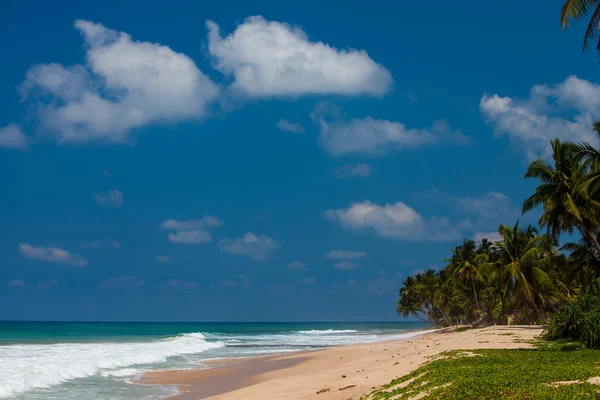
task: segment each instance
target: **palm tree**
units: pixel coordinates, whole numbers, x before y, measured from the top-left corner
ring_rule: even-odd
[[[547,234],[557,243],[561,233],[566,232],[572,234],[576,229],[593,243],[597,253],[600,254],[600,245],[597,240],[598,214],[598,208],[590,198],[588,175],[590,164],[584,161],[584,156],[577,145],[569,143],[561,143],[557,138],[551,142],[554,165],[550,165],[541,159],[533,161],[529,164],[525,178],[537,178],[541,183],[535,190],[534,194],[523,202],[523,214],[542,204],[543,213],[539,221],[539,226],[547,228]]]
[[[586,16],[591,12],[591,16],[584,38],[583,47],[583,51],[587,50],[591,41],[595,38],[596,32],[600,27],[600,0],[566,0],[563,5],[560,16],[561,26],[563,30],[570,25],[570,19],[579,20]],[[597,51],[600,52],[600,39],[596,46]]]
[[[500,279],[503,283],[504,289],[504,301],[506,301],[506,295],[511,287],[513,306],[521,310],[534,309],[539,317],[547,319],[542,309],[559,301],[560,295],[556,290],[555,282],[550,272],[552,267],[554,252],[550,239],[545,235],[538,235],[537,230],[531,225],[524,229],[520,229],[518,220],[512,228],[501,224],[498,230],[503,239],[499,243],[499,258],[497,262],[498,271],[501,275]]]
[[[470,286],[475,304],[476,310],[480,310],[476,287],[476,283],[478,280],[478,273],[479,267],[477,260],[476,243],[472,240],[464,240],[463,245],[457,247],[453,250],[452,258],[445,260],[453,271],[464,284]]]

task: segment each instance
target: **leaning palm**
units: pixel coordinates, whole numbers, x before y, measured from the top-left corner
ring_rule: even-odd
[[[557,138],[551,142],[553,153],[553,165],[547,164],[544,160],[540,159],[530,162],[524,178],[537,178],[541,183],[534,192],[523,204],[523,213],[529,211],[541,205],[543,213],[539,221],[540,227],[547,227],[547,234],[557,243],[561,233],[566,232],[572,234],[576,229],[592,242],[598,254],[600,254],[600,245],[597,240],[596,233],[599,223],[599,208],[594,200],[590,197],[588,180],[589,163],[585,162],[579,146],[569,143],[561,143]]]
[[[600,25],[600,0],[566,0],[563,5],[560,16],[561,22],[561,27],[564,29],[570,25],[570,19],[579,20],[591,13],[590,21],[589,21],[584,38],[583,47],[583,51],[587,50],[591,42],[595,37]],[[597,51],[600,52],[600,39],[596,46]]]

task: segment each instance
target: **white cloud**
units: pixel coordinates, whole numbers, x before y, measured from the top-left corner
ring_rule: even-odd
[[[218,25],[211,21],[206,22],[209,32],[209,51],[213,58],[215,68],[227,75],[234,77],[233,89],[249,96],[259,97],[282,96],[296,96],[308,94],[331,94],[354,95],[366,94],[380,96],[386,93],[392,85],[392,78],[390,72],[372,60],[364,50],[339,50],[321,42],[311,42],[301,29],[284,23],[268,21],[258,15],[248,18],[229,35],[223,38],[220,34]]]
[[[188,230],[203,229],[211,227],[218,227],[223,225],[223,222],[217,218],[209,215],[205,215],[201,219],[193,220],[180,220],[182,221],[171,219],[167,220],[161,223],[160,228],[164,230]]]
[[[340,222],[343,227],[350,229],[372,229],[380,236],[389,237],[401,240],[414,241],[452,241],[460,239],[462,236],[455,228],[451,227],[449,220],[444,217],[433,217],[427,220],[412,208],[401,202],[380,206],[369,201],[365,201],[361,203],[352,203],[347,209],[327,210],[324,215],[330,220]]]
[[[313,285],[315,283],[315,279],[311,277],[308,277],[298,282],[299,284],[306,285]]]
[[[206,215],[200,219],[192,220],[177,220],[171,219],[161,222],[160,229],[175,231],[168,234],[168,239],[174,243],[197,244],[207,242],[212,240],[212,235],[207,230],[207,228],[222,226],[223,222],[217,218],[209,215]]]
[[[112,189],[107,193],[99,193],[94,195],[94,200],[95,198],[96,203],[102,206],[113,207],[118,208],[123,206],[124,202],[123,194],[120,190],[116,189]]]
[[[483,96],[480,102],[480,110],[486,121],[493,127],[496,134],[501,135],[507,134],[518,146],[526,151],[529,158],[546,157],[551,156],[550,140],[557,138],[563,141],[579,142],[586,141],[592,143],[598,148],[600,141],[593,133],[592,124],[594,120],[600,113],[600,86],[585,80],[580,79],[575,76],[570,76],[563,82],[553,86],[539,85],[532,88],[529,97],[524,99],[505,97],[496,94]]]
[[[288,269],[295,270],[299,270],[304,269],[306,268],[306,264],[300,261],[294,261],[288,265]]]
[[[168,238],[171,242],[175,243],[190,244],[198,244],[207,242],[211,241],[212,237],[210,233],[200,230],[193,230],[189,231],[182,231],[172,232],[168,234]]]
[[[472,214],[478,217],[478,224],[493,220],[500,220],[509,223],[517,218],[521,215],[521,211],[517,207],[513,205],[511,200],[505,195],[499,192],[489,191],[480,196],[472,197],[454,197],[455,204],[457,209],[468,214]]]
[[[127,33],[114,31],[94,22],[77,20],[74,27],[83,35],[86,52],[86,65],[65,66],[60,64],[42,64],[31,67],[22,86],[23,97],[33,96],[36,100],[38,116],[43,128],[57,134],[60,142],[80,142],[101,141],[126,142],[132,130],[154,123],[169,122],[201,118],[207,113],[207,106],[218,95],[218,88],[197,67],[189,57],[166,46],[148,42],[135,41]]]
[[[240,275],[239,275],[237,280],[226,280],[222,282],[219,286],[224,287],[228,287],[232,288],[235,287],[245,287],[247,288],[252,286],[252,283],[248,276],[244,275],[246,274],[242,274]]]
[[[366,177],[370,176],[371,172],[371,168],[368,164],[364,163],[358,163],[356,164],[346,165],[331,171],[333,176],[340,179],[352,177]]]
[[[15,124],[10,124],[4,127],[0,127],[0,147],[16,149],[21,150],[27,150],[29,146],[28,139],[19,126]]]
[[[27,285],[27,283],[25,281],[21,280],[13,280],[9,282],[9,286],[14,287],[26,287]]]
[[[431,128],[423,129],[407,128],[403,123],[384,120],[379,120],[368,117],[363,119],[341,120],[328,121],[317,113],[313,113],[313,118],[317,119],[320,129],[320,143],[324,150],[335,157],[350,154],[364,154],[379,155],[394,150],[405,150],[445,143],[468,144],[470,139],[457,130],[453,130],[446,121],[436,121]]]
[[[120,249],[121,247],[121,243],[111,237],[108,237],[102,240],[94,240],[83,244],[82,247],[87,248],[107,248]]]
[[[502,240],[502,236],[496,231],[494,232],[476,232],[473,237],[473,240],[478,243],[484,238],[486,238],[490,241],[494,243]]]
[[[288,132],[295,133],[300,133],[304,132],[304,128],[300,122],[293,123],[285,119],[280,119],[277,124],[277,127],[281,130]]]
[[[88,264],[88,262],[83,256],[72,254],[65,250],[58,248],[52,248],[36,247],[22,242],[19,246],[20,252],[24,257],[48,262],[57,263],[73,266],[84,266]]]
[[[347,261],[343,261],[336,263],[334,266],[335,269],[342,270],[352,270],[360,268],[360,264],[354,263]]]
[[[325,257],[332,260],[353,260],[363,258],[367,253],[363,251],[356,251],[336,250],[332,250],[326,253]]]
[[[165,256],[157,256],[156,259],[157,262],[162,263],[169,263],[170,261],[169,257]]]
[[[268,259],[275,250],[279,248],[278,242],[264,235],[256,235],[252,232],[248,232],[243,237],[235,239],[224,239],[220,241],[220,247],[222,252],[232,254],[247,256],[258,261]]]

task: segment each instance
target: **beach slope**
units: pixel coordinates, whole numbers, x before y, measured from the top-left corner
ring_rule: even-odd
[[[449,331],[432,333],[408,340],[392,341],[334,348],[318,351],[258,358],[247,360],[226,360],[214,369],[193,371],[170,371],[150,373],[143,378],[145,383],[180,385],[182,393],[174,398],[181,400],[209,399],[214,400],[253,400],[276,399],[280,400],[305,399],[338,400],[357,399],[397,377],[405,375],[445,351],[454,350],[532,348],[528,342],[542,334],[542,328],[531,326],[499,326],[481,329],[471,329],[459,332]]]

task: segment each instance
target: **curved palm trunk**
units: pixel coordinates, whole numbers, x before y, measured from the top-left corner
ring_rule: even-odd
[[[587,236],[594,246],[598,255],[600,256],[600,242],[599,244],[592,229],[588,228],[590,227],[583,226],[583,232],[585,236]]]
[[[474,296],[475,303],[476,305],[476,309],[479,310],[480,310],[477,294],[475,286],[475,282],[476,281],[472,280],[472,288]]]

